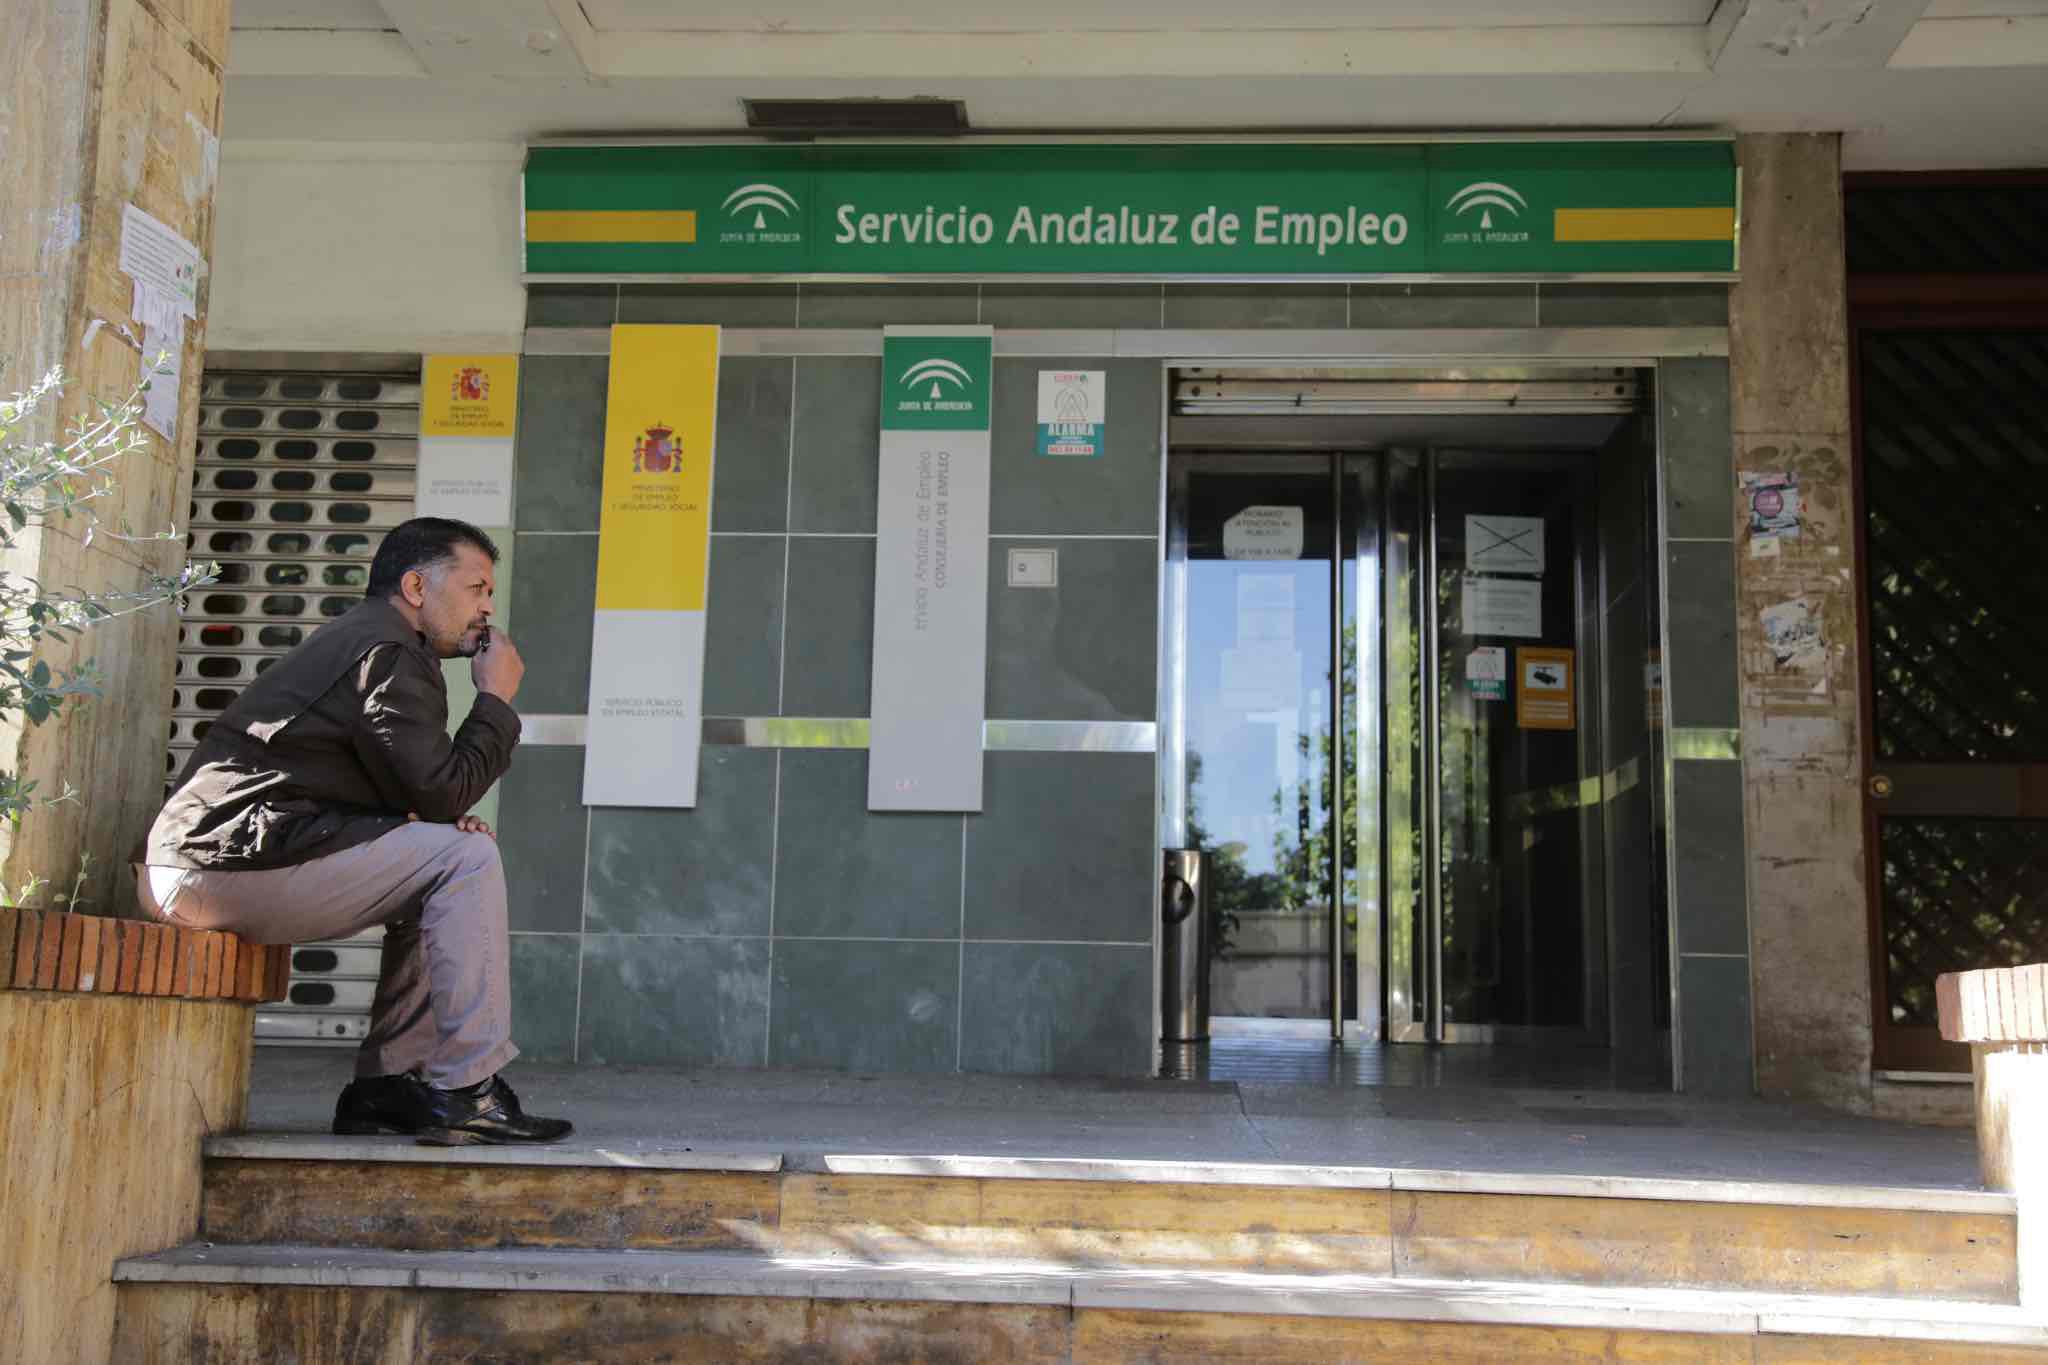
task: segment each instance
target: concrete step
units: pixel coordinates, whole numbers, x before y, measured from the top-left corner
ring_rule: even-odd
[[[931,1155],[831,1156],[786,1162],[777,1152],[704,1153],[676,1147],[430,1150],[400,1139],[218,1138],[207,1145],[203,1237],[220,1246],[277,1244],[449,1252],[498,1248],[732,1253],[896,1263],[1019,1261],[1126,1270],[1187,1270],[1887,1298],[1998,1305],[2016,1303],[2015,1223],[2011,1196],[1973,1191],[1232,1163],[1056,1160]]]
[[[1216,1270],[1163,1270],[939,1257],[914,1262],[683,1252],[522,1250],[411,1252],[294,1246],[192,1246],[120,1262],[117,1360],[147,1362],[175,1360],[716,1359],[1059,1361],[1139,1360],[1380,1361],[2048,1361],[2048,1320],[2014,1307],[1861,1297],[1819,1297],[1333,1274],[1295,1275]]]

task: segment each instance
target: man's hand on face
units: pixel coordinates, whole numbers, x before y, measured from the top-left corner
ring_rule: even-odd
[[[523,660],[509,636],[500,629],[493,627],[488,638],[488,646],[472,657],[472,679],[478,691],[491,693],[508,704],[512,702],[523,678],[524,668]]]
[[[470,833],[480,833],[495,840],[495,835],[490,826],[480,818],[472,815],[465,815],[457,818],[452,824],[460,831]],[[409,822],[417,822],[421,819],[417,812],[409,812],[407,818]]]

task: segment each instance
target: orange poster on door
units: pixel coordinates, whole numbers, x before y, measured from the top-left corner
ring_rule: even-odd
[[[1527,729],[1573,730],[1576,718],[1575,651],[1568,649],[1533,647],[1517,647],[1516,652],[1516,716],[1518,726]]]

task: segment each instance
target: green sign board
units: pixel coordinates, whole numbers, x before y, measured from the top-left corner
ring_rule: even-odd
[[[1731,143],[1694,141],[1581,142],[820,146],[549,146],[530,149],[524,180],[526,270],[533,275],[1035,275],[1347,277],[1395,274],[1692,273],[1734,269],[1737,179]]]
[[[988,431],[990,427],[991,333],[955,328],[910,328],[887,329],[884,337],[881,425],[882,430]]]

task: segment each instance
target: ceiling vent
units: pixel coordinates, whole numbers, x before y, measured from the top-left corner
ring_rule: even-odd
[[[933,137],[961,135],[969,130],[964,101],[931,97],[901,99],[743,99],[748,126],[755,131],[782,137],[877,136]]]

